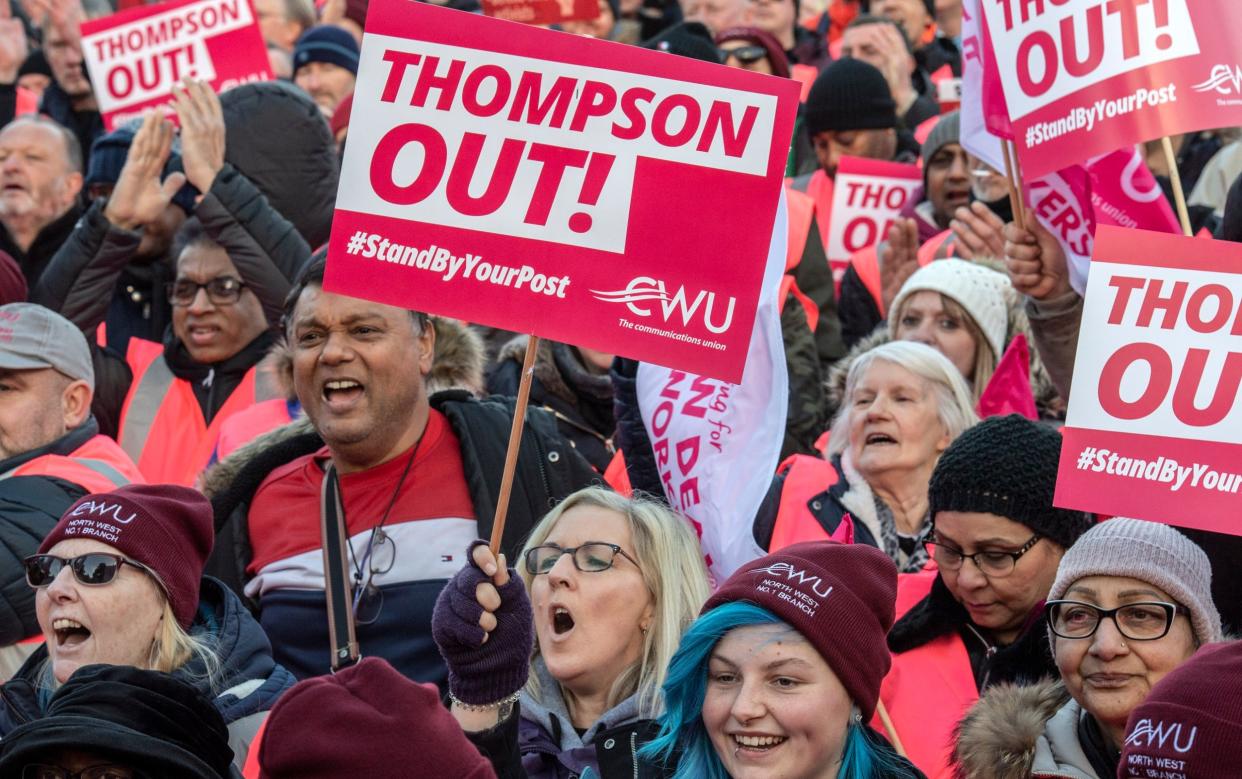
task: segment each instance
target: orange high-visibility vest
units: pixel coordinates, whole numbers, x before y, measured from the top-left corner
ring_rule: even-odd
[[[174,376],[163,356],[163,346],[152,342],[132,337],[129,342],[127,360],[133,372],[133,380],[121,413],[119,444],[137,464],[142,474],[152,483],[169,483],[191,486],[210,461],[222,425],[229,417],[263,399],[257,396],[256,369],[251,367],[208,426],[189,381]]]
[[[215,448],[215,459],[223,460],[242,446],[263,434],[283,426],[292,421],[289,411],[289,402],[281,397],[260,401],[251,406],[236,413],[222,423],[217,444]]]
[[[261,775],[259,760],[259,753],[268,719],[264,718],[254,736],[250,744],[246,760],[243,767],[242,774],[245,779],[260,779]]]
[[[793,455],[783,462],[777,472],[784,472],[784,480],[772,537],[768,551],[773,552],[790,545],[806,541],[842,540],[840,530],[835,536],[828,533],[821,525],[808,506],[810,499],[837,483],[838,477],[836,470],[828,460],[806,455]],[[849,534],[852,541],[852,525]]]
[[[26,462],[18,467],[0,475],[0,480],[18,476],[49,476],[63,479],[80,486],[89,493],[108,492],[130,483],[146,483],[145,479],[131,459],[114,440],[102,435],[96,435],[68,455],[43,455]]]
[[[800,92],[799,99],[800,103],[805,103],[812,85],[819,74],[819,70],[815,67],[811,65],[799,64],[792,64],[790,68],[790,78],[800,84]]]
[[[893,665],[882,683],[880,696],[910,760],[931,779],[952,779],[954,775],[950,762],[954,742],[953,731],[957,724],[979,697],[968,653],[960,636],[955,632],[908,651],[892,656]],[[897,612],[898,618],[928,594],[937,572],[933,568],[912,574],[901,574],[898,578]],[[883,732],[878,716],[871,725]]]
[[[821,168],[814,171],[807,182],[805,190],[795,190],[806,193],[815,204],[816,217],[822,244],[827,252],[833,200],[833,181]]]
[[[804,309],[809,329],[814,333],[818,325],[819,307],[799,289],[791,272],[801,261],[815,216],[815,202],[807,195],[786,186],[784,191],[788,212],[788,236],[785,274],[782,278],[778,296],[779,308],[782,312],[788,297],[791,293]]]

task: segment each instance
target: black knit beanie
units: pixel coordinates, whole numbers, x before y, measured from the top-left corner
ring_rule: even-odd
[[[699,22],[680,22],[641,44],[643,48],[661,51],[717,64],[722,64],[723,60],[706,26]]]
[[[125,666],[92,665],[79,668],[51,697],[44,717],[27,722],[5,734],[0,751],[0,777],[20,776],[26,763],[65,750],[81,750],[134,766],[146,776],[185,779],[223,779],[232,776],[231,766],[234,756],[228,742],[228,729],[210,698],[185,681],[168,674]]]
[[[933,524],[939,511],[991,513],[1020,523],[1067,549],[1093,525],[1089,514],[1053,506],[1062,439],[1055,430],[1016,414],[987,419],[962,434],[941,456],[930,479],[929,500]]]
[[[896,105],[882,73],[875,67],[858,59],[844,58],[834,62],[817,77],[810,90],[804,108],[804,122],[807,130],[812,137],[820,132],[895,128],[897,124]]]

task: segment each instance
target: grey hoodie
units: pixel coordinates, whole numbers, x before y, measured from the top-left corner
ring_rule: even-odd
[[[608,711],[581,736],[575,730],[558,683],[551,675],[541,658],[536,658],[531,668],[538,682],[542,700],[536,700],[524,690],[521,699],[520,739],[523,767],[530,778],[581,776],[600,776],[596,740],[601,733],[641,722],[637,694],[630,696]],[[622,747],[637,749],[638,744],[607,745],[615,739],[607,739],[604,744],[608,749]]]

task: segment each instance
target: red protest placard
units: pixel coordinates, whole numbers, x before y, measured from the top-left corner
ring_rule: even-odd
[[[553,24],[573,20],[588,20],[597,18],[600,14],[599,0],[482,0],[483,11],[486,15],[506,20],[531,24]]]
[[[833,205],[827,249],[827,256],[838,284],[855,252],[875,245],[886,238],[888,230],[903,209],[922,187],[922,174],[917,166],[848,156],[841,159],[834,182]]]
[[[81,24],[83,54],[103,119],[109,130],[151,107],[169,102],[173,85],[187,76],[208,81],[217,92],[248,82],[272,79],[267,51],[249,0],[181,0],[169,3],[136,8]]]
[[[797,104],[798,84],[670,55],[521,25],[403,0],[372,0],[330,244],[326,283],[332,291],[551,338],[735,382],[742,377]]]
[[[1238,124],[1242,103],[1242,58],[1236,46],[1242,35],[1242,17],[1234,0],[980,0],[1024,175],[1031,179],[1118,148],[1167,135]]]
[[[1057,485],[1055,505],[1242,535],[1242,370],[1242,245],[1102,226],[1097,231],[1082,323]]]

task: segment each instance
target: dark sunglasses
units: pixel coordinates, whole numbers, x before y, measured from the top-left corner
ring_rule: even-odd
[[[206,289],[208,298],[214,305],[228,305],[236,303],[247,284],[235,277],[223,276],[212,279],[204,284],[188,279],[180,279],[166,285],[166,294],[172,304],[181,307],[189,307],[197,297],[199,289]]]
[[[726,61],[730,56],[745,64],[750,64],[766,57],[768,52],[764,47],[757,45],[749,45],[730,49],[723,48],[719,50],[722,56]]]
[[[65,558],[45,554],[28,556],[24,561],[27,584],[33,588],[48,587],[67,564],[79,583],[90,586],[104,585],[113,581],[122,565],[129,565],[152,575],[150,569],[139,563],[127,559],[120,555],[105,553],[90,553],[71,558]]]

